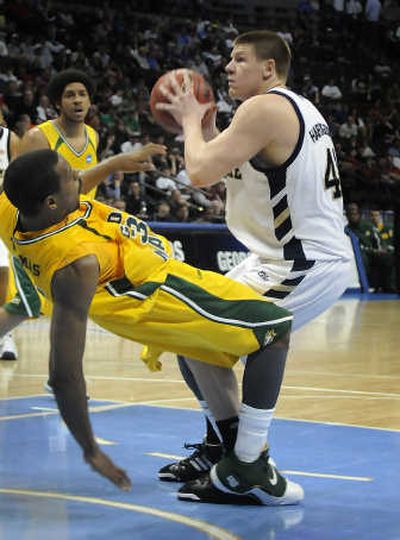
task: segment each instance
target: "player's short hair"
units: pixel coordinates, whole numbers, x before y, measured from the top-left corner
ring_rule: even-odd
[[[68,69],[60,72],[51,79],[48,86],[47,94],[54,107],[60,103],[65,87],[69,84],[78,82],[84,85],[91,99],[94,91],[94,87],[93,83],[88,75],[82,71],[74,69]]]
[[[275,59],[276,73],[286,81],[288,76],[291,60],[291,54],[290,47],[284,39],[275,32],[266,30],[258,30],[254,31],[251,31],[238,35],[234,41],[234,46],[241,44],[248,44],[253,46],[257,59],[260,60]]]
[[[10,201],[23,215],[34,216],[39,212],[40,206],[44,199],[50,194],[58,192],[60,188],[60,179],[58,174],[55,169],[58,162],[58,154],[50,149],[34,150],[22,155],[11,162],[5,172],[3,185],[5,193]]]

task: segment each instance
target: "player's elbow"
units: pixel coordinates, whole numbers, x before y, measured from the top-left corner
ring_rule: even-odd
[[[187,168],[187,172],[193,186],[196,187],[201,187],[211,185],[219,180],[219,176],[215,175],[212,171],[207,168],[199,166],[193,166]]]

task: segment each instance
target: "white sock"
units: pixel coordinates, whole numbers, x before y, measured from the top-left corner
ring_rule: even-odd
[[[202,400],[198,400],[203,412],[210,422],[212,424],[213,428],[222,443],[222,437],[219,430],[214,416],[208,406],[207,402]]]
[[[237,439],[234,449],[234,451],[239,460],[250,463],[257,460],[267,443],[268,430],[272,420],[275,409],[257,409],[249,406],[242,403],[240,408],[239,417],[239,425]]]

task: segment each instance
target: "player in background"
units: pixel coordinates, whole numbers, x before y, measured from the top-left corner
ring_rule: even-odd
[[[56,118],[42,123],[28,131],[23,138],[21,153],[39,149],[53,149],[63,156],[73,169],[85,170],[97,164],[98,134],[93,128],[84,122],[89,110],[94,89],[92,81],[84,72],[73,69],[68,69],[58,73],[50,80],[47,92],[50,99],[59,114]],[[95,195],[95,188],[87,195],[92,199]]]

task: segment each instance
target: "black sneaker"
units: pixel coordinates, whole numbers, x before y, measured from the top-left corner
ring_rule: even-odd
[[[220,444],[214,445],[203,442],[196,444],[184,444],[186,449],[194,448],[194,452],[188,457],[176,462],[166,465],[159,470],[158,476],[161,481],[182,482],[188,482],[196,479],[209,472],[214,464],[220,460],[223,454],[223,446]]]
[[[195,481],[186,483],[178,492],[178,499],[187,501],[216,503],[223,504],[254,504],[271,506],[297,504],[304,498],[304,492],[301,486],[287,479],[281,475],[266,452],[263,452],[256,462],[250,463],[241,462],[232,451],[228,456],[222,458],[220,462],[212,468],[208,477]]]

